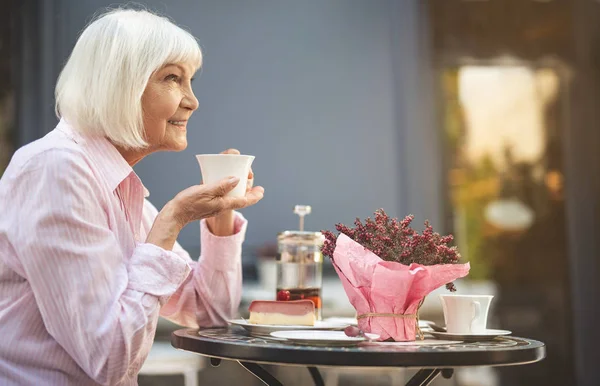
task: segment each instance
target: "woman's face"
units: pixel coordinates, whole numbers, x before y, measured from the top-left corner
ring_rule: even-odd
[[[164,150],[181,151],[187,147],[187,124],[190,117],[198,106],[198,102],[192,90],[191,84],[194,68],[188,64],[182,63],[166,65],[151,75],[142,97],[143,122],[147,141],[152,151]]]

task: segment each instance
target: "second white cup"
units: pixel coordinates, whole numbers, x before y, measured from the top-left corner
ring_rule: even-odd
[[[487,328],[487,321],[490,304],[493,297],[492,295],[440,295],[446,326],[447,333],[462,334],[474,334],[484,332]]]
[[[224,154],[202,154],[196,156],[200,166],[203,183],[208,184],[213,183],[230,176],[238,177],[240,180],[238,184],[233,190],[228,193],[228,196],[241,197],[245,196],[249,171],[252,163],[255,157],[250,155]]]

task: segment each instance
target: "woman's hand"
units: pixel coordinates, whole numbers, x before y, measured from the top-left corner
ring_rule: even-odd
[[[190,187],[177,194],[173,200],[169,201],[159,213],[148,235],[146,242],[154,244],[168,250],[172,248],[182,228],[192,221],[197,221],[206,218],[211,232],[218,236],[225,236],[233,234],[234,221],[233,216],[233,210],[247,207],[255,204],[263,198],[264,190],[261,186],[252,187],[253,177],[252,171],[250,171],[246,195],[242,197],[225,196],[230,191],[240,182],[238,178],[226,178],[214,184],[203,184]],[[230,152],[235,150],[227,150]]]

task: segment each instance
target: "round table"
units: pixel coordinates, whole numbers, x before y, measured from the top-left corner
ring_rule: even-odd
[[[324,385],[316,366],[387,367],[421,368],[406,385],[428,385],[440,373],[446,377],[450,377],[455,367],[486,366],[503,366],[528,364],[543,360],[546,352],[544,343],[526,338],[505,337],[483,342],[465,342],[450,344],[416,345],[380,343],[362,343],[356,346],[346,347],[329,347],[297,345],[267,338],[250,336],[242,327],[233,326],[228,328],[197,329],[183,329],[175,331],[172,335],[171,343],[176,348],[197,353],[211,358],[211,364],[215,366],[219,364],[221,359],[235,360],[268,385],[282,385],[279,381],[258,364],[297,365],[307,366],[316,385]]]

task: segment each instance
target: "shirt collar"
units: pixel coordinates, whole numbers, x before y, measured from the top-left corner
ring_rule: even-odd
[[[62,132],[74,141],[84,147],[108,183],[112,192],[132,173],[134,178],[140,183],[143,189],[144,197],[148,197],[149,193],[133,169],[110,141],[104,137],[83,134],[74,129],[71,125],[62,118],[57,127]]]

